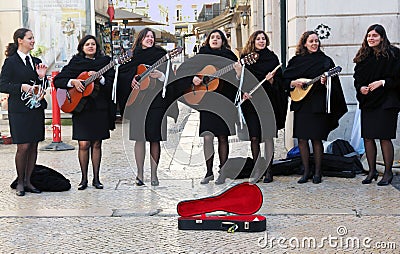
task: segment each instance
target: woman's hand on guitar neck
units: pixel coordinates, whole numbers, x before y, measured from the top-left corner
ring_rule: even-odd
[[[135,76],[132,80],[131,85],[132,89],[140,89],[140,87],[139,83],[136,79],[136,77],[139,75],[135,75]]]
[[[238,62],[235,62],[233,67],[234,67],[236,74],[237,78],[239,78],[240,79],[243,66],[242,65],[240,62],[240,60],[236,61]]]
[[[325,75],[322,75],[320,80],[321,84],[325,84],[327,79]]]
[[[85,88],[81,81],[78,79],[71,79],[71,83],[75,88],[77,91],[82,93],[83,92]]]
[[[195,86],[201,85],[202,83],[202,79],[197,76],[194,76],[192,82]]]

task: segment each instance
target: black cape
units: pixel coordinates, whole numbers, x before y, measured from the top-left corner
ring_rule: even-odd
[[[356,64],[354,71],[354,86],[356,90],[356,96],[359,103],[359,109],[370,108],[380,108],[384,109],[395,108],[399,109],[400,107],[399,93],[400,87],[399,77],[400,73],[400,50],[395,47],[391,47],[390,50],[389,57],[383,57],[381,56],[377,58],[372,52],[367,58]],[[371,83],[379,80],[385,80],[385,85],[378,88],[373,91],[371,91],[366,95],[361,94],[360,89],[363,86],[367,86]]]
[[[282,84],[282,70],[283,69],[279,68],[276,73],[274,77],[274,84],[272,85],[267,81],[263,82],[262,86],[264,90],[267,94],[272,105],[275,117],[276,124],[277,130],[284,128],[285,124],[288,101],[288,97]],[[250,65],[246,65],[246,67],[257,79],[259,81],[263,80],[268,72],[271,72],[280,63],[278,57],[271,51],[267,47],[265,49],[258,51],[259,57],[256,63]],[[249,102],[256,103],[261,103],[251,100],[243,103],[243,111],[251,112],[255,112],[254,106]],[[250,88],[248,83],[247,85],[245,85],[243,90],[248,91],[254,87],[254,83]],[[244,58],[244,55],[240,56]]]
[[[320,51],[315,53],[303,55],[297,55],[290,59],[287,67],[283,74],[283,80],[286,91],[290,91],[290,81],[300,78],[305,78],[312,79],[322,74],[335,66],[333,60],[322,52]],[[339,120],[347,111],[347,107],[340,81],[337,75],[331,78],[332,83],[331,100],[331,111],[329,119],[331,130],[335,129],[339,124]],[[326,112],[326,86],[321,84],[320,82],[316,82],[303,100],[296,102],[292,100],[290,108],[293,111],[298,111],[304,104],[311,104],[313,113],[322,113]]]

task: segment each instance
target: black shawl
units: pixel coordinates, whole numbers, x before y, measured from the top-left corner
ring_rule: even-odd
[[[107,56],[99,56],[94,59],[87,58],[79,55],[74,55],[70,61],[54,79],[54,84],[56,88],[67,88],[67,84],[70,79],[74,79],[78,77],[82,72],[89,71],[98,71],[105,66],[111,62],[111,58]],[[86,103],[83,110],[107,110],[109,117],[109,126],[110,130],[115,129],[116,105],[112,101],[111,96],[112,86],[114,78],[114,69],[112,68],[102,75],[105,79],[105,85],[96,85],[99,89],[98,93],[96,97],[89,96],[85,97]]]
[[[282,70],[283,69],[279,68],[276,73],[274,77],[274,84],[272,85],[267,81],[263,82],[262,86],[264,90],[267,94],[272,105],[274,112],[276,124],[278,130],[284,128],[285,124],[286,114],[287,110],[288,98],[286,94],[282,85]],[[275,67],[279,65],[279,60],[277,56],[271,51],[267,47],[265,49],[258,51],[259,57],[256,63],[250,65],[246,65],[246,68],[260,81],[264,79],[267,73],[271,72]],[[243,111],[251,112],[255,112],[253,105],[248,101],[243,104]],[[251,88],[248,83],[243,89],[245,91],[249,91],[256,85],[252,82],[248,82],[251,83]],[[240,56],[244,58],[244,55]]]
[[[290,89],[290,82],[299,78],[305,78],[312,79],[322,74],[335,66],[333,60],[322,52],[320,51],[315,53],[295,56],[291,59],[290,59],[287,67],[283,74],[283,80],[285,88],[289,91]],[[326,112],[326,86],[321,84],[320,82],[316,82],[303,100],[296,102],[292,101],[290,108],[293,111],[297,111],[304,105],[310,106],[311,104],[312,113],[322,113]],[[332,83],[331,100],[331,109],[330,120],[331,130],[337,127],[339,119],[347,112],[347,107],[340,81],[337,75],[331,78]]]
[[[354,71],[354,86],[356,90],[356,95],[360,109],[369,108],[378,108],[380,107],[384,109],[395,108],[400,109],[399,91],[400,87],[399,81],[396,77],[400,71],[400,50],[395,47],[390,47],[389,57],[376,57],[372,52],[367,58],[356,64]],[[366,95],[361,94],[360,89],[363,86],[367,86],[371,83],[379,80],[385,80],[385,85],[378,88],[373,91],[371,91]]]
[[[167,86],[166,97],[162,99],[162,88],[164,83],[157,79],[151,79],[151,85],[148,89],[140,91],[138,96],[139,100],[137,100],[130,106],[126,108],[127,112],[125,118],[130,119],[134,118],[138,111],[146,111],[151,108],[161,108],[166,109],[171,106],[170,110],[166,113],[177,121],[178,111],[178,107],[176,103],[174,103],[175,95],[175,90],[170,84],[173,79],[174,74],[171,64],[170,66]],[[118,93],[124,93],[123,97],[128,98],[132,90],[131,85],[132,80],[137,73],[137,69],[140,64],[143,64],[151,66],[167,54],[167,51],[161,47],[155,46],[143,49],[140,45],[134,49],[132,61],[119,67],[118,82]],[[159,67],[155,68],[166,75],[167,62],[163,62]]]

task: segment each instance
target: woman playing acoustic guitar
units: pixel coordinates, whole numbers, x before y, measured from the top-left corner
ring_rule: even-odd
[[[234,117],[236,117],[236,111],[233,103],[237,89],[231,82],[238,82],[236,77],[240,76],[242,65],[238,62],[232,62],[238,60],[237,56],[231,51],[226,37],[222,31],[218,30],[214,30],[210,32],[203,45],[199,50],[198,54],[181,65],[177,72],[177,78],[180,78],[180,83],[185,83],[191,86],[186,92],[184,96],[187,103],[191,106],[193,100],[200,113],[200,126],[199,130],[200,136],[204,137],[204,145],[203,150],[206,162],[207,173],[201,181],[201,184],[207,184],[214,179],[213,169],[214,151],[214,144],[213,142],[215,135],[218,139],[218,151],[220,164],[220,168],[224,165],[228,158],[229,151],[228,136],[235,134]],[[229,70],[219,78],[205,84],[205,80],[213,77],[205,75],[215,74],[217,70],[223,69]],[[199,101],[190,99],[197,96],[202,98]],[[235,78],[235,72],[229,71],[233,69],[237,72]],[[223,181],[215,183],[223,184]],[[233,68],[225,68],[229,66]]]
[[[137,176],[135,180],[136,185],[140,186],[144,185],[144,164],[146,149],[146,141],[150,143],[151,186],[158,186],[159,182],[157,172],[161,152],[160,141],[166,140],[167,126],[167,122],[164,118],[173,97],[174,93],[171,86],[167,86],[165,93],[163,93],[164,81],[168,81],[167,72],[169,68],[169,74],[173,74],[171,65],[167,68],[167,64],[163,64],[152,70],[153,65],[158,63],[160,59],[165,58],[169,53],[161,47],[155,45],[155,32],[148,28],[144,28],[138,35],[132,47],[133,51],[133,60],[119,69],[118,86],[130,86],[132,91],[127,97],[127,103],[123,117],[130,120],[129,132],[129,139],[136,141],[134,147],[134,151],[137,169]],[[148,70],[151,70],[146,77],[138,81],[139,77]],[[174,109],[177,110],[177,105],[174,103]]]
[[[315,172],[313,178],[313,183],[317,184],[321,182],[321,170],[323,150],[322,140],[326,140],[330,132],[338,126],[338,120],[347,112],[347,108],[339,77],[331,77],[331,91],[330,106],[327,108],[327,77],[321,76],[320,80],[315,83],[304,99],[297,101],[292,100],[290,108],[294,113],[293,138],[298,138],[298,142],[302,161],[304,168],[304,173],[298,183],[306,183],[310,176],[309,158],[310,150],[308,141],[310,138],[312,142],[315,167]],[[305,82],[297,79],[302,78],[313,79],[327,71],[335,66],[333,60],[322,52],[320,42],[316,31],[308,31],[303,33],[297,45],[295,56],[289,60],[287,68],[283,73],[284,84],[288,91],[297,88],[301,88]]]
[[[111,98],[111,93],[114,75],[114,70],[112,69],[104,73],[99,80],[94,81],[95,87],[93,93],[89,96],[82,98],[84,101],[82,110],[79,112],[74,111],[72,116],[73,126],[73,130],[72,139],[78,140],[79,146],[78,156],[82,174],[81,181],[77,190],[83,190],[87,188],[88,184],[88,175],[89,153],[91,157],[93,169],[93,179],[92,184],[97,189],[102,189],[103,186],[99,178],[99,173],[102,154],[102,140],[110,138],[110,129],[114,129],[115,112],[113,112],[113,104]],[[81,80],[76,78],[83,72],[88,72],[89,76],[94,74],[105,66],[111,61],[110,57],[102,55],[100,46],[96,38],[90,34],[81,39],[78,45],[78,52],[54,79],[55,87],[65,89],[74,87],[78,92],[82,93],[85,91],[85,87]]]

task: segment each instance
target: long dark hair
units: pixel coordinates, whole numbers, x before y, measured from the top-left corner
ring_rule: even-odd
[[[366,33],[361,47],[358,51],[356,55],[353,60],[354,63],[358,63],[365,59],[371,52],[375,52],[374,53],[376,57],[382,56],[388,58],[389,54],[393,54],[394,53],[390,50],[391,44],[389,40],[388,40],[386,32],[383,26],[379,24],[375,24],[373,25],[372,25],[368,28]],[[382,38],[382,42],[374,49],[369,46],[367,36],[368,38],[368,33],[372,31],[372,30],[376,31],[381,37]]]
[[[136,49],[137,46],[141,46],[142,45],[142,41],[145,37],[149,31],[152,32],[154,38],[154,42],[153,46],[155,46],[155,40],[156,36],[154,31],[149,28],[145,28],[141,30],[138,35],[132,46],[133,49]]]
[[[96,45],[96,52],[94,57],[97,57],[103,55],[101,49],[101,47],[98,41],[95,36],[91,35],[86,35],[86,36],[82,38],[79,42],[77,49],[78,51],[77,55],[79,55],[83,57],[87,56],[86,55],[83,51],[84,44],[90,39],[93,39],[95,41]]]
[[[296,51],[295,55],[301,55],[303,56],[309,53],[307,48],[304,45],[306,44],[307,40],[310,35],[314,34],[318,36],[317,32],[313,31],[307,31],[302,34],[296,47]],[[319,39],[319,43],[317,52],[321,51],[321,43]]]
[[[266,42],[266,46],[267,48],[270,44],[270,42],[269,38],[266,33],[262,30],[258,30],[251,34],[241,53],[242,55],[246,55],[252,52],[255,52],[256,50],[255,43],[256,39],[259,34],[263,34],[265,36]]]
[[[222,41],[222,47],[229,49],[231,48],[225,35],[221,30],[217,29],[216,29],[212,31],[208,34],[208,35],[204,43],[203,44],[204,46],[208,45],[209,47],[210,42],[210,38],[212,33],[218,32],[220,34]]]
[[[8,57],[16,53],[18,48],[18,39],[23,39],[25,36],[27,32],[31,31],[30,29],[24,28],[18,28],[14,33],[13,38],[13,42],[8,44],[8,45],[5,52],[6,57]]]

